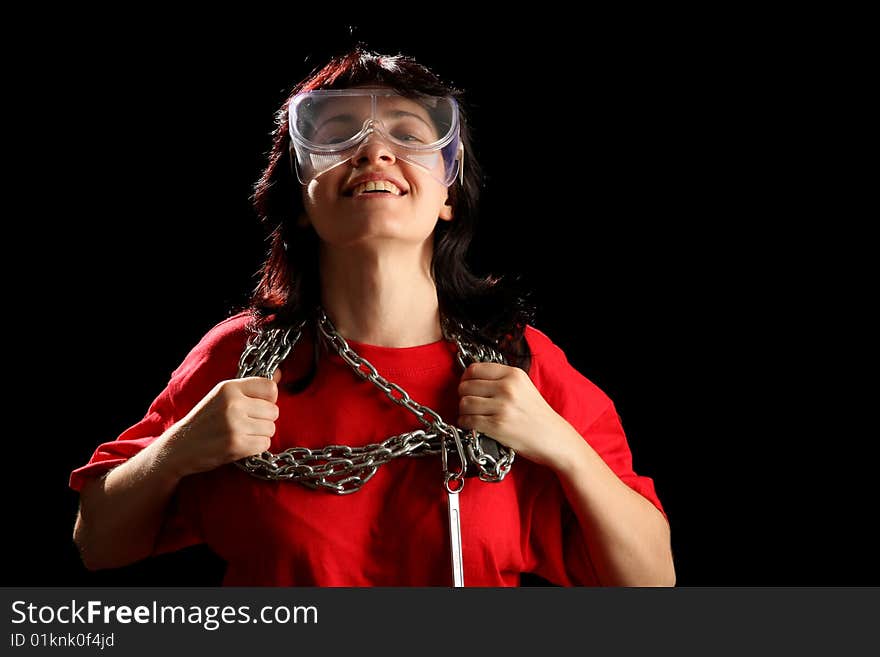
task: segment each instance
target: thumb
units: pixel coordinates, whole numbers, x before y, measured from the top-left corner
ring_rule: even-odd
[[[273,374],[272,380],[277,384],[280,383],[282,376],[281,368],[279,367],[278,366]]]

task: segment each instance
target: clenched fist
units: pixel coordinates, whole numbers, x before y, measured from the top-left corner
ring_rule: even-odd
[[[182,476],[210,470],[239,459],[267,451],[275,431],[275,423],[280,413],[276,404],[281,371],[277,369],[272,380],[262,377],[251,377],[221,381],[183,418],[169,429],[168,456]]]
[[[525,458],[556,470],[570,463],[583,441],[570,424],[551,407],[526,373],[519,368],[493,362],[477,362],[469,365],[462,376],[458,391],[460,397],[458,425],[464,429],[473,429],[488,434],[502,444],[515,450]],[[548,441],[548,436],[556,437]]]

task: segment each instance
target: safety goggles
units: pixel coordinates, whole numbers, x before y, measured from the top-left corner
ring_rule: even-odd
[[[452,97],[422,96],[405,96],[386,88],[355,88],[340,90],[316,90],[295,95],[289,103],[288,114],[292,153],[295,157],[298,180],[304,185],[329,170],[350,160],[366,144],[375,139],[381,139],[398,159],[421,168],[445,186],[450,186],[457,177],[463,178],[463,146],[460,141],[459,114],[457,102]]]

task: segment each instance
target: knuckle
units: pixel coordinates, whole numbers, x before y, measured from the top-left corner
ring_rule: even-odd
[[[240,402],[233,400],[227,402],[225,409],[225,415],[228,421],[232,422],[238,419],[242,414],[242,410]]]
[[[254,438],[243,434],[241,434],[236,441],[233,447],[234,451],[239,454],[249,454],[253,453],[252,450]]]
[[[231,442],[236,442],[239,436],[246,433],[245,419],[240,415],[233,415],[228,418],[229,434]]]

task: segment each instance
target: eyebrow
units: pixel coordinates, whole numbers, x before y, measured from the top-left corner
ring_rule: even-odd
[[[324,120],[313,130],[313,134],[317,133],[326,125],[330,123],[337,122],[341,123],[346,122],[355,122],[356,120],[354,115],[350,113],[341,113],[330,117]],[[386,113],[393,118],[398,118],[406,116],[415,118],[425,124],[435,135],[438,132],[437,127],[427,121],[422,117],[415,113],[398,109]]]
[[[318,126],[314,128],[313,133],[314,135],[327,124],[333,122],[354,122],[355,118],[353,114],[349,113],[339,114],[330,117],[321,122]]]
[[[394,118],[398,118],[404,116],[408,116],[413,117],[417,119],[423,123],[430,129],[436,133],[438,128],[430,123],[429,123],[422,117],[417,114],[403,110],[393,110],[388,113]]]

